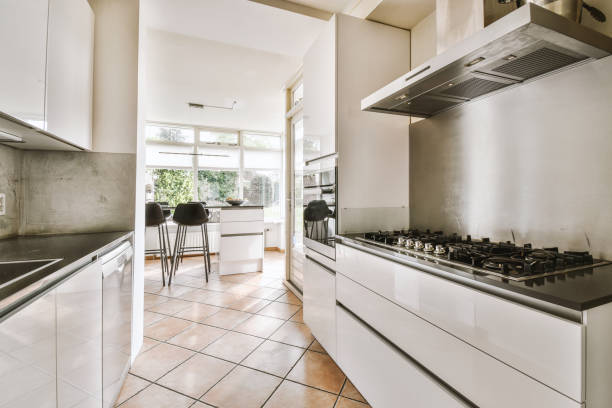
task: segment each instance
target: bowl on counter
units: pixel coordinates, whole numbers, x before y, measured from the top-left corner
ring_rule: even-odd
[[[246,200],[237,199],[233,199],[229,198],[225,200],[227,203],[233,206],[238,206],[244,203],[245,201]]]

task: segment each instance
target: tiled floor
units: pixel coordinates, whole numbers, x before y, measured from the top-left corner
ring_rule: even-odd
[[[147,261],[145,269],[145,342],[123,387],[118,403],[123,408],[201,408],[208,407],[231,408],[308,408],[368,408],[367,403],[312,335],[302,319],[302,302],[283,286],[284,258],[280,253],[266,252],[263,273],[222,276],[213,275],[207,285],[203,280],[202,257],[185,258],[171,287],[162,287],[159,261]]]

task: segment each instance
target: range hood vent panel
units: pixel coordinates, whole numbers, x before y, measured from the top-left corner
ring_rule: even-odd
[[[441,54],[435,57],[362,100],[362,110],[423,117],[430,117],[474,99],[484,97],[525,81],[530,81],[543,76],[612,54],[612,38],[578,24],[537,5],[529,3],[502,18]]]

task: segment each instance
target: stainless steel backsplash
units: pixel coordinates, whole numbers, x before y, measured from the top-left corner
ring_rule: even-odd
[[[411,125],[410,132],[410,225],[414,228],[432,228],[455,232],[537,245],[557,245],[564,249],[591,249],[595,256],[612,259],[612,56],[466,105]]]

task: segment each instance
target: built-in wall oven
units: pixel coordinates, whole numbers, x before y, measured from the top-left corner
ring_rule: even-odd
[[[331,259],[335,259],[335,237],[337,230],[337,154],[334,153],[305,162],[303,181],[303,195],[304,245],[309,248]]]

